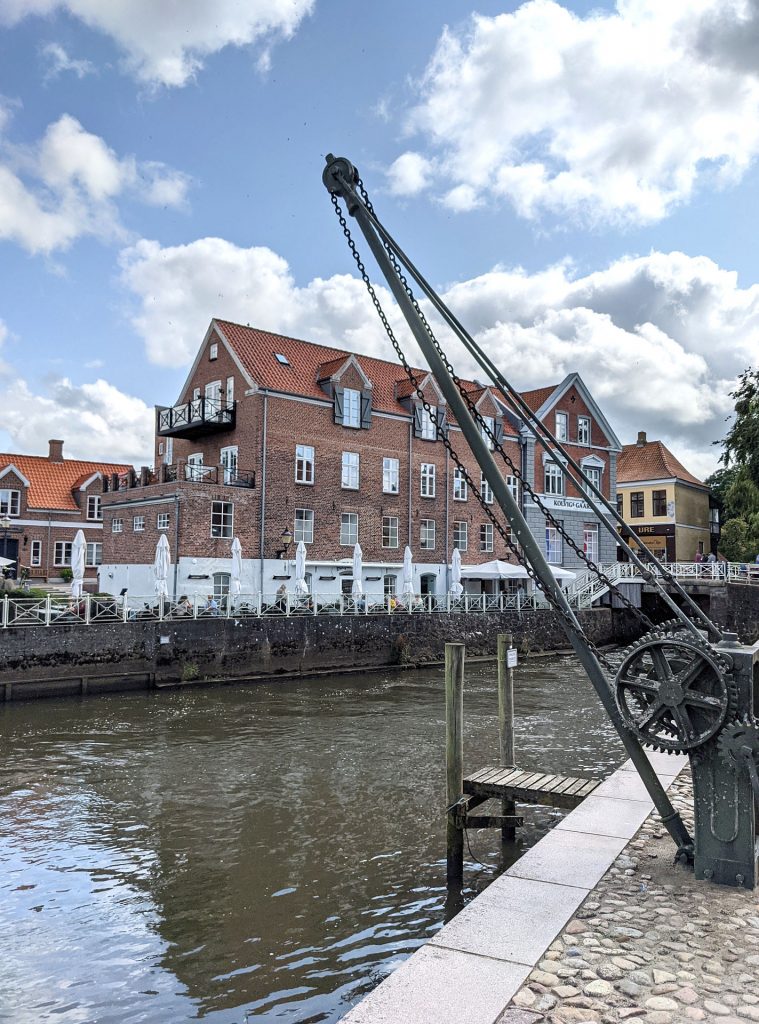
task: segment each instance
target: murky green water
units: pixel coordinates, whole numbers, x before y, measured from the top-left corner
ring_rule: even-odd
[[[215,1024],[250,1021],[334,1022],[397,963],[431,936],[444,922],[444,704],[440,669],[276,684],[6,705],[0,712],[3,752],[0,785],[0,1021],[117,1024],[204,1019]],[[572,659],[560,658],[520,666],[516,678],[518,760],[526,766],[606,776],[625,757],[588,683]],[[465,702],[468,771],[497,760],[495,666],[468,666]],[[471,832],[472,851],[488,868],[469,863],[466,896],[485,887],[499,861],[495,832]],[[526,825],[510,859],[546,832],[559,811],[525,807]]]

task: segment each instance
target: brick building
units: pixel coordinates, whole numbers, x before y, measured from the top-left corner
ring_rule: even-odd
[[[156,407],[155,469],[104,495],[105,536],[101,586],[116,593],[126,585],[134,594],[153,592],[151,565],[159,534],[165,530],[172,549],[174,594],[223,591],[229,577],[231,539],[238,535],[244,553],[244,592],[272,594],[282,582],[295,583],[291,561],[300,538],[308,547],[307,571],[312,591],[326,595],[350,588],[352,547],[358,539],[364,552],[364,591],[378,594],[400,588],[404,546],[411,546],[418,593],[446,593],[452,549],[459,547],[465,565],[507,557],[507,549],[456,469],[399,364],[289,338],[220,320],[212,320],[175,407]],[[558,468],[547,464],[521,420],[511,414],[493,388],[470,382],[471,397],[513,459],[578,543],[603,560],[615,558],[614,539],[608,541],[582,495],[565,486]],[[579,376],[573,373],[560,385],[524,394],[529,405],[567,440],[573,452],[614,501],[618,441]],[[482,481],[479,469],[429,372],[416,370],[426,399],[445,420],[451,442],[476,483]],[[552,561],[571,567],[579,560],[546,525],[537,508],[527,502],[524,511]],[[510,477],[513,493],[522,501],[517,479]]]
[[[659,558],[669,561],[692,561],[698,552],[703,555],[716,550],[719,534],[718,513],[708,487],[685,468],[661,441],[648,441],[646,432],[639,432],[636,444],[624,446],[619,459],[618,488],[618,511],[640,537],[643,544]]]
[[[102,482],[105,475],[126,473],[131,467],[119,464],[63,459],[63,440],[50,440],[48,457],[0,453],[0,521],[9,524],[0,528],[0,555],[15,562],[9,573],[15,578],[25,568],[33,581],[59,578],[61,570],[71,565],[71,548],[76,532],[83,528],[87,542],[86,578],[94,582],[102,559]]]

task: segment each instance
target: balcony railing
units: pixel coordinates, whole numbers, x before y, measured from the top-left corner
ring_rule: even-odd
[[[161,464],[156,470],[144,466],[138,474],[133,469],[120,474],[113,474],[103,479],[103,489],[106,493],[126,491],[135,488],[147,487],[167,483],[183,483],[220,485],[254,489],[256,480],[255,471],[217,465],[209,466],[178,460],[175,464]]]
[[[234,429],[236,417],[236,402],[228,403],[222,400],[203,396],[185,403],[171,407],[157,407],[157,433],[161,436],[193,438],[203,434]]]

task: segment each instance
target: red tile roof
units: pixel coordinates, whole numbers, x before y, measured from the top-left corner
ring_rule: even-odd
[[[556,389],[559,385],[555,385],[526,391],[521,393],[521,397],[533,412],[537,412]]]
[[[46,457],[4,453],[0,453],[0,471],[13,464],[30,483],[27,495],[27,504],[29,508],[79,511],[72,492],[95,473],[99,472],[104,474],[121,473],[132,467],[126,465],[66,459],[61,462],[52,462]],[[4,481],[0,478],[0,489]]]
[[[672,478],[703,487],[706,486],[686,469],[661,441],[649,441],[643,445],[633,444],[624,446],[618,458],[617,473],[617,483],[628,483],[647,480],[655,480]]]

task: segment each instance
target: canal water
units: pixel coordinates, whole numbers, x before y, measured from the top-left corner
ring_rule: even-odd
[[[201,1018],[213,1024],[242,1024],[246,1021],[333,1022],[438,929],[455,907],[446,908],[444,828],[444,703],[441,669],[193,690],[10,704],[1,708],[2,752],[0,791],[0,1021],[68,1024],[170,1023]],[[605,776],[624,759],[623,751],[577,662],[560,657],[530,661],[516,670],[518,763],[559,772]],[[470,771],[497,760],[495,665],[469,664],[465,697],[466,767]],[[495,832],[473,831],[467,872],[465,900],[485,887],[500,866]],[[526,826],[507,859],[513,860],[555,824],[559,811],[525,807]]]

